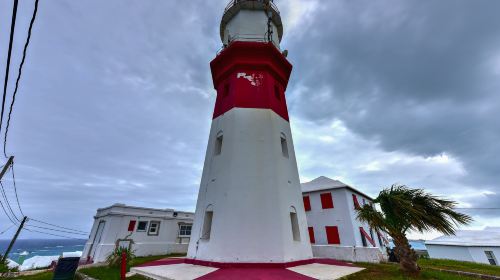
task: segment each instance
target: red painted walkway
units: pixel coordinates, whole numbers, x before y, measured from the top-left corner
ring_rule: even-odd
[[[241,264],[213,263],[201,262],[202,264],[190,259],[180,258],[166,258],[140,265],[137,267],[142,267],[168,265],[187,263],[199,265],[207,265],[214,267],[218,267],[219,269],[215,271],[198,278],[200,280],[211,280],[215,279],[226,280],[292,280],[307,280],[316,279],[285,269],[288,267],[310,264],[315,263],[342,266],[354,267],[354,265],[350,263],[329,259],[316,259],[280,264],[271,264],[245,263]]]

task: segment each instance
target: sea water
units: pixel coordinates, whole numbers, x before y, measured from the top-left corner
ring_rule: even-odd
[[[10,252],[8,257],[12,260],[20,264],[22,264],[24,260],[36,256],[55,256],[60,255],[65,252],[83,251],[83,248],[86,241],[85,239],[18,239]],[[11,240],[0,240],[0,251],[3,256]]]

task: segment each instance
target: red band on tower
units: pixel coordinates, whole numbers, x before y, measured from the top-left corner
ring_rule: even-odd
[[[250,108],[271,109],[285,120],[289,121],[285,96],[285,92],[292,68],[292,66],[272,43],[248,42],[238,41],[233,43],[219,54],[210,64],[211,68],[214,87],[217,91],[217,96],[213,118],[215,118],[234,108]]]

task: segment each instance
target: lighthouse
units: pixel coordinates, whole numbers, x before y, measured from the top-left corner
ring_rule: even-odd
[[[279,10],[271,0],[232,0],[225,9],[220,26],[220,35],[223,48],[210,63],[214,87],[217,94],[196,208],[195,216],[187,258],[198,263],[268,263],[283,264],[311,259],[312,254],[302,196],[285,95],[292,67],[280,49],[280,44],[283,34],[283,27]]]

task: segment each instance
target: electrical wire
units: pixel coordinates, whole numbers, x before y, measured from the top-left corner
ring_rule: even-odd
[[[25,230],[32,232],[44,234],[54,236],[61,237],[69,239],[82,239],[80,238],[72,237],[61,235],[49,233],[35,230],[31,229],[25,228]]]
[[[56,225],[32,218],[30,216],[30,221],[32,221],[48,225],[58,228],[60,228],[73,231],[76,232],[83,233],[87,235],[90,233],[83,231],[70,228]]]
[[[3,93],[1,110],[0,117],[0,133],[2,126],[4,113],[7,90],[8,80],[9,76],[10,64],[12,49],[13,40],[14,36],[16,19],[17,13],[18,0],[14,0],[12,16],[10,34],[10,36],[8,52],[6,64],[6,68]]]
[[[52,231],[67,233],[72,234],[79,235],[83,235],[87,236],[87,234],[81,233],[77,233],[69,231],[62,230],[56,229],[45,227],[38,226],[34,225],[27,225],[25,226],[38,228],[40,229],[44,229]]]
[[[4,230],[0,232],[0,235],[4,234],[6,232],[11,229],[11,228],[15,226],[15,224],[13,224],[11,225]]]
[[[10,212],[15,219],[16,220],[19,222],[20,222],[20,220],[16,215],[12,209],[12,207],[11,207],[3,185],[0,180],[0,189],[2,193],[2,195],[7,206],[10,211]]]
[[[0,201],[0,205],[2,208],[5,214],[12,223],[16,225],[17,223],[16,224],[15,220],[13,220],[6,210],[3,204],[1,198]]]
[[[25,43],[21,62],[18,69],[18,75],[16,80],[15,87],[13,94],[12,99],[9,110],[6,126],[4,138],[3,151],[5,157],[7,157],[6,153],[6,149],[8,133],[11,117],[15,101],[17,91],[18,91],[19,82],[22,74],[22,68],[24,64],[26,56],[28,46],[30,41],[32,30],[33,25],[36,18],[38,8],[38,4],[39,0],[35,0],[35,4],[33,14],[29,26],[27,38]]]
[[[15,178],[14,166],[14,162],[12,162],[11,167],[12,177],[13,183],[16,199],[18,206],[19,210],[23,217],[25,216],[22,210],[19,200],[17,190]]]

